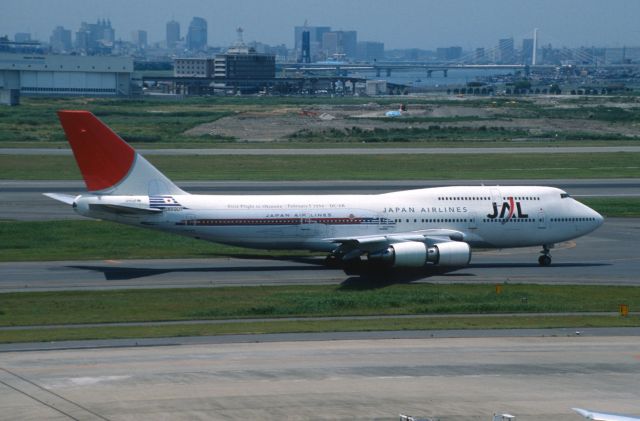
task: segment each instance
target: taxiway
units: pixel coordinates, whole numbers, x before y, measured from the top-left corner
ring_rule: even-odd
[[[147,420],[168,419],[268,419],[397,420],[400,413],[437,418],[443,421],[488,421],[496,411],[517,414],[519,421],[541,420],[576,421],[581,419],[569,409],[575,406],[630,413],[637,412],[637,380],[640,375],[640,339],[635,328],[628,336],[623,329],[604,331],[589,328],[577,336],[574,332],[556,329],[542,332],[515,331],[484,336],[483,331],[455,335],[442,332],[399,333],[392,340],[387,332],[308,338],[291,335],[270,341],[247,342],[226,338],[200,338],[190,343],[189,338],[157,345],[78,349],[36,350],[25,352],[3,351],[0,367],[0,420],[27,419]]]
[[[119,261],[17,262],[0,263],[0,292],[21,291],[113,289],[128,288],[164,288],[304,284],[344,284],[369,281],[346,276],[342,271],[324,268],[321,258],[264,259],[244,258],[213,258],[202,259],[125,260]],[[552,251],[553,263],[550,267],[541,267],[537,264],[538,248],[481,251],[474,253],[470,267],[443,274],[422,277],[414,282],[469,283],[549,283],[621,285],[640,285],[640,257],[637,252],[637,240],[640,230],[640,218],[610,218],[596,231],[575,241],[560,244]]]

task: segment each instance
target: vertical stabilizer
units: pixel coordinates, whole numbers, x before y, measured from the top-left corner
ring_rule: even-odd
[[[138,153],[128,144],[90,112],[77,110],[69,111],[58,111],[59,118],[89,192],[110,195],[156,195],[169,194],[173,195],[186,194]]]

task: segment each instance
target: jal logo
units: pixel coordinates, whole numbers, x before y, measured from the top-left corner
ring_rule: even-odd
[[[497,218],[502,219],[506,221],[510,220],[515,214],[516,218],[528,218],[528,214],[523,213],[521,207],[521,203],[514,201],[513,197],[508,197],[506,202],[502,203],[500,210],[499,210],[496,202],[492,202],[493,208],[493,213],[487,215],[488,218],[493,219]]]

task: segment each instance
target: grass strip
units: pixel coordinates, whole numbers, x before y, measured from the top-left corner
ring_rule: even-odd
[[[427,154],[377,155],[352,156],[348,155],[290,156],[280,155],[258,156],[200,156],[196,155],[178,156],[152,156],[148,159],[170,178],[177,180],[263,180],[267,181],[292,180],[329,180],[344,179],[359,180],[482,179],[592,178],[595,174],[602,178],[629,178],[640,177],[640,153],[589,153],[575,154],[559,153],[553,154],[476,155],[472,157],[464,155],[450,154],[431,156]],[[72,156],[0,155],[0,179],[49,180],[82,179]]]
[[[356,285],[305,285],[199,288],[116,290],[100,291],[63,291],[6,293],[0,294],[0,326],[24,326],[130,322],[209,320],[303,317],[456,314],[603,312],[617,311],[620,304],[627,304],[632,311],[640,307],[640,287],[623,286],[538,285],[504,284],[500,294],[496,294],[494,284],[387,284],[365,281]]]
[[[640,217],[640,197],[594,197],[590,198],[580,198],[579,201],[594,209],[604,216],[613,217]]]
[[[395,319],[320,321],[289,321],[213,324],[136,327],[68,328],[27,330],[0,331],[0,343],[33,342],[75,340],[146,338],[201,336],[237,334],[301,333],[328,332],[383,331],[418,330],[473,329],[547,328],[628,327],[640,326],[640,317],[636,316],[623,317],[613,316],[557,316],[505,317],[500,315],[493,317],[456,317],[437,319],[411,319],[401,318]]]
[[[8,221],[0,221],[0,261],[92,260],[117,259],[174,258],[201,258],[241,256],[246,257],[293,256],[309,256],[309,252],[273,252],[249,249],[218,244],[167,233],[96,220],[81,220],[77,221],[32,221],[28,222]]]

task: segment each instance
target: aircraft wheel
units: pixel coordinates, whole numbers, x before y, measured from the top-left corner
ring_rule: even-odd
[[[547,255],[543,255],[539,257],[538,261],[541,266],[549,266],[551,263],[551,257]]]

